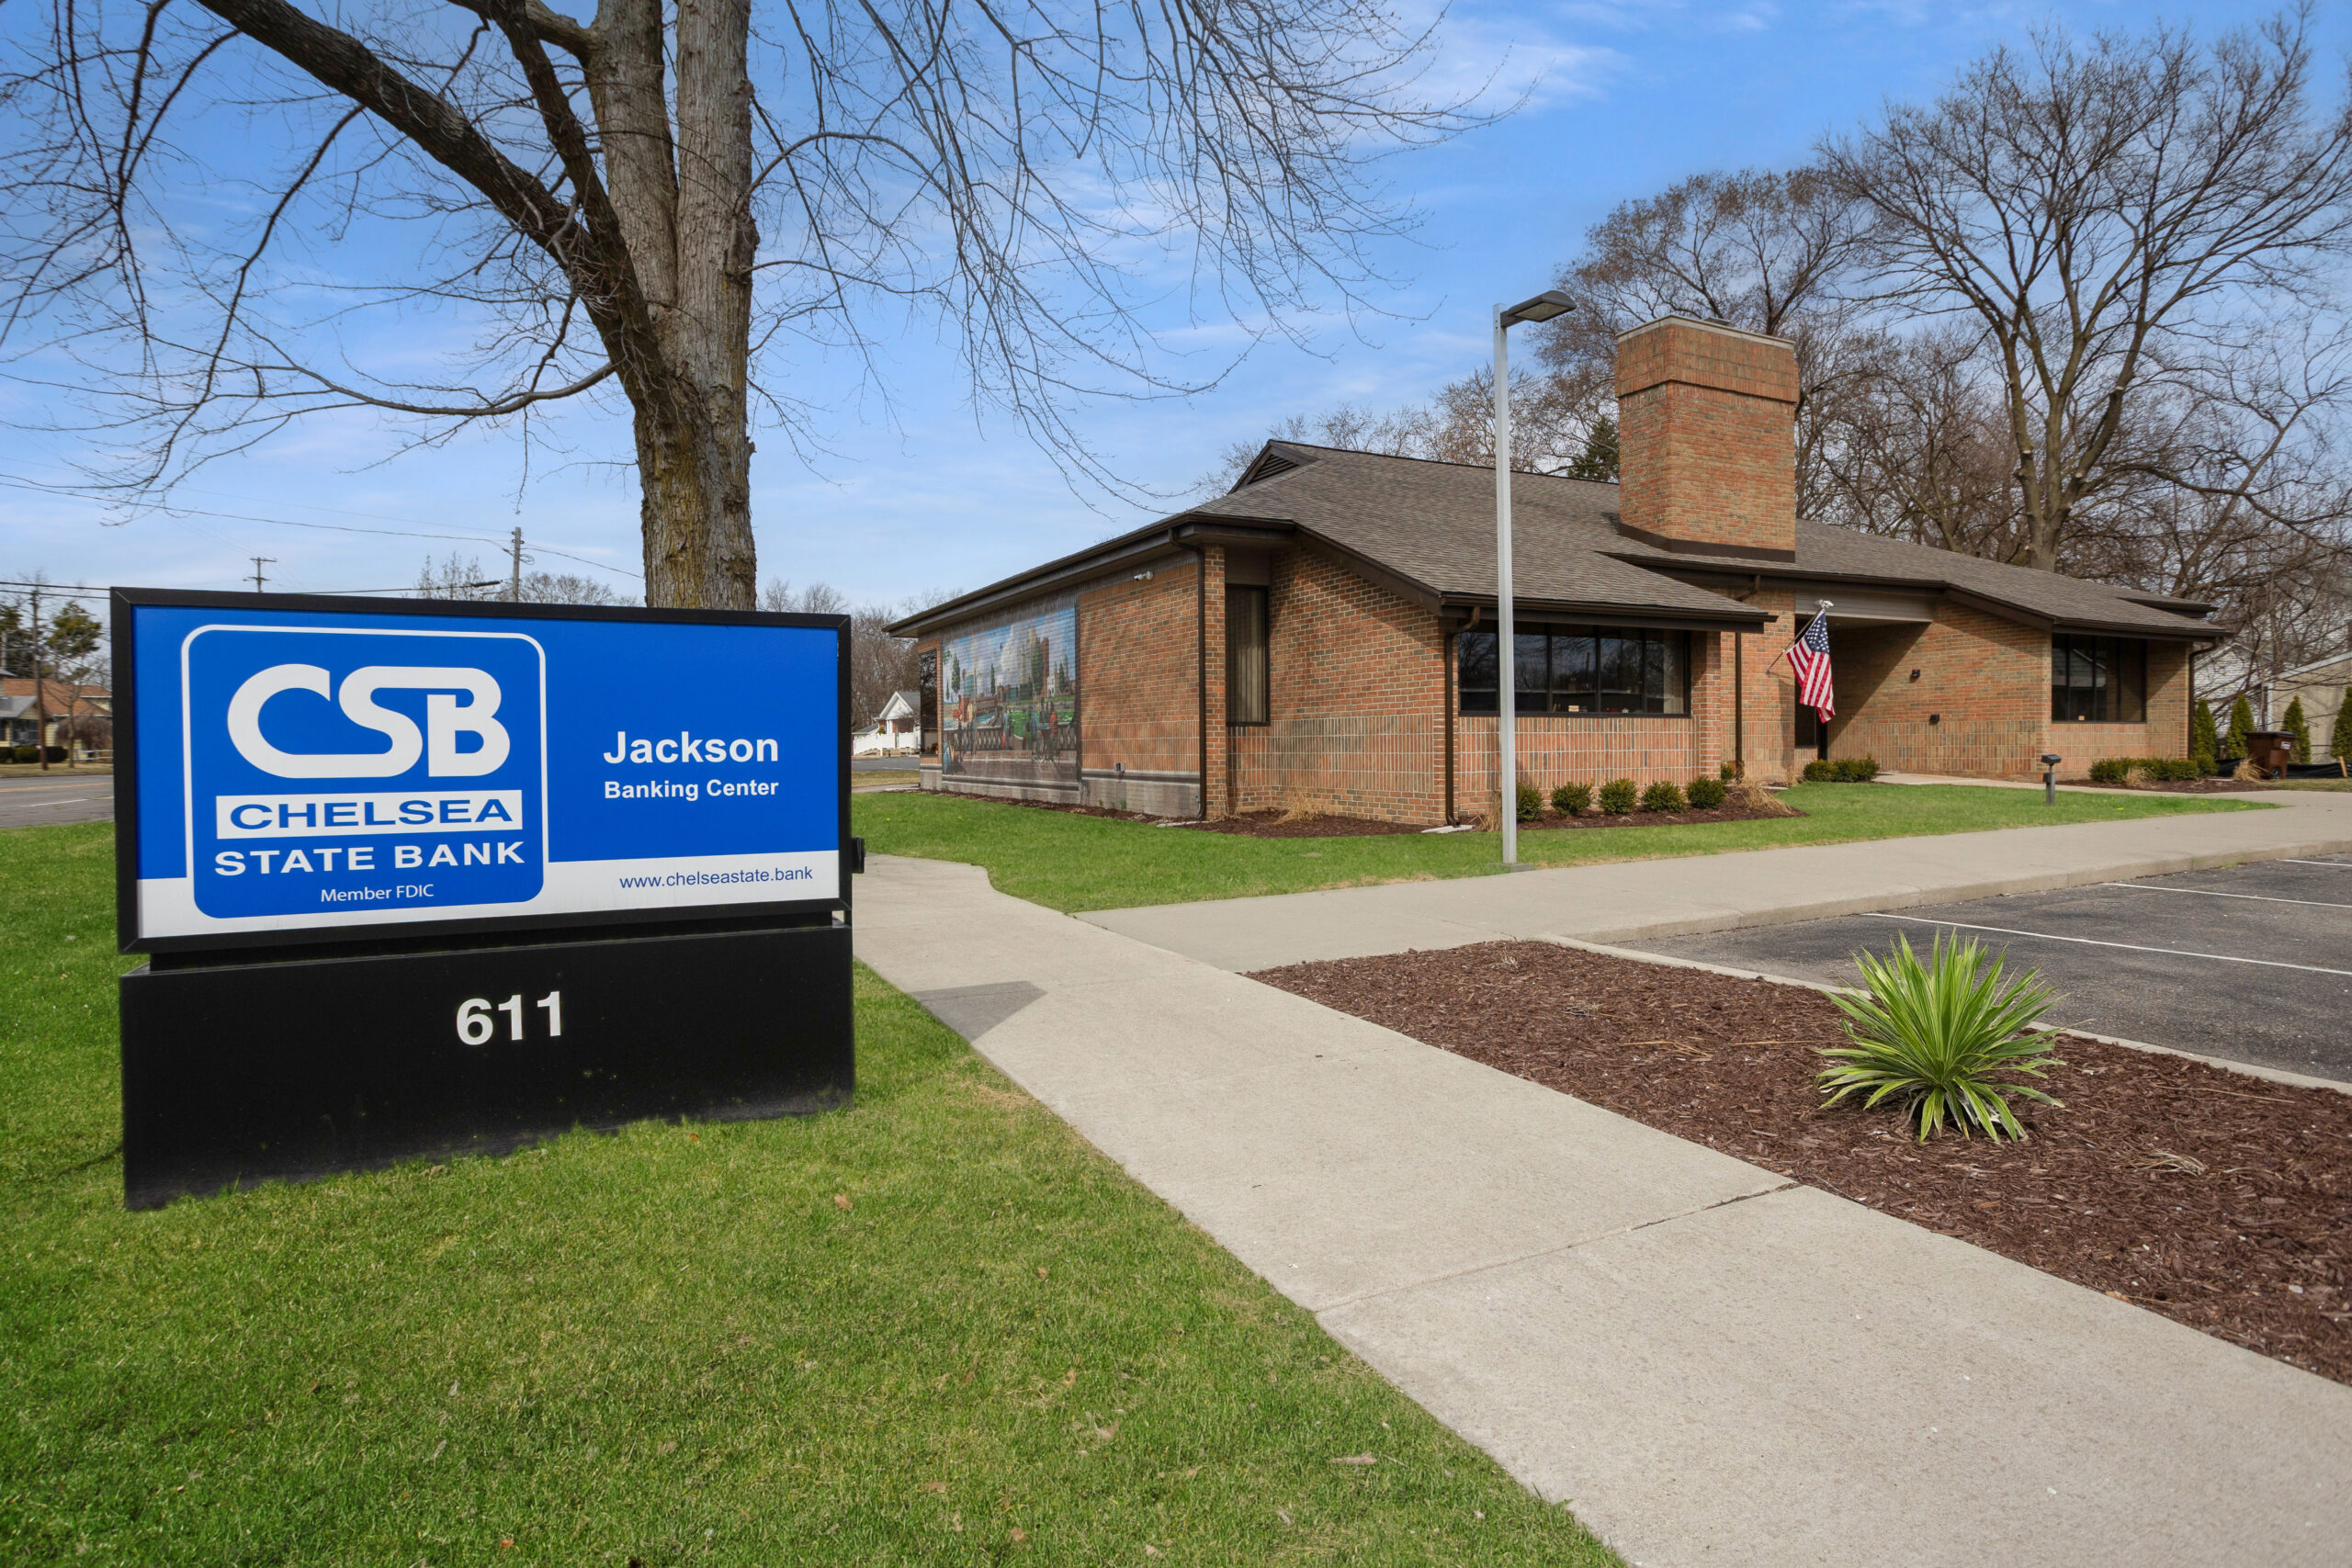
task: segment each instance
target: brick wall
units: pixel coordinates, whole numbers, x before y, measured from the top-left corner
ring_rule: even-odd
[[[2187,757],[2189,705],[2188,653],[2185,645],[2151,642],[2147,653],[2146,721],[2140,724],[2048,721],[2045,749],[2065,758],[2060,771],[2065,777],[2085,773],[2092,762],[2109,757]],[[2314,737],[2314,756],[2324,755],[2326,736],[2324,730]]]
[[[1839,716],[1829,727],[1832,758],[1871,756],[1889,769],[1974,777],[2023,777],[2035,773],[2050,725],[2049,639],[2046,632],[1947,602],[1935,606],[1929,625],[1835,628],[1833,655]]]
[[[1785,341],[1671,317],[1634,330],[1619,339],[1616,378],[1620,426],[1620,516],[1626,525],[1648,534],[1695,544],[1793,552],[1794,546],[1793,420],[1797,389],[1793,347]]]
[[[1079,593],[1080,715],[1082,776],[1089,802],[1166,816],[1194,816],[1199,808],[1200,728],[1197,570],[1192,559],[1173,559],[1154,566],[1148,582],[1124,579]]]
[[[1227,729],[1231,762],[1228,797],[1237,810],[1295,807],[1383,820],[1438,824],[1443,818],[1443,638],[1438,616],[1308,551],[1291,548],[1272,558],[1269,583],[1270,723]],[[1221,657],[1222,629],[1212,643]]]

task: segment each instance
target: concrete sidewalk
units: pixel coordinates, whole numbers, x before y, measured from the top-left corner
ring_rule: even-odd
[[[1089,912],[1081,919],[1229,970],[1246,972],[1302,962],[1451,947],[1484,941],[1567,936],[1593,942],[1623,942],[2179,873],[2250,861],[2352,851],[2352,793],[2277,791],[2247,795],[2280,808],[1786,848],[1239,899]]]
[[[1634,1564],[1854,1565],[2341,1564],[2352,1529],[2352,1392],[2088,1291],[1219,969],[994,892],[976,867],[876,856],[857,892],[856,952],[1411,1395],[1549,1500],[1565,1501]]]

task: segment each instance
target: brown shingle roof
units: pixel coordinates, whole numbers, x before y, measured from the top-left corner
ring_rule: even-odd
[[[1521,472],[1513,476],[1514,599],[1524,611],[1755,626],[1767,617],[1682,577],[1726,573],[1951,592],[2000,614],[2057,626],[2177,637],[2218,636],[2198,618],[2201,605],[1801,521],[1792,562],[1672,552],[1620,531],[1616,485]],[[1303,534],[1432,604],[1493,604],[1496,595],[1493,474],[1488,468],[1271,442],[1234,491],[1190,510],[923,612],[890,628],[903,637],[947,625],[1139,549],[1234,524]]]
[[[1670,609],[1702,604],[1723,608],[1722,597],[1663,575],[1668,572],[1724,572],[1953,592],[2041,622],[2159,635],[2215,635],[2185,602],[1804,521],[1796,525],[1795,559],[1784,562],[1670,551],[1619,532],[1616,485],[1526,473],[1512,476],[1517,600]],[[1268,450],[1297,465],[1195,509],[1195,515],[1284,518],[1453,599],[1491,602],[1496,592],[1492,472],[1489,468],[1275,443]]]

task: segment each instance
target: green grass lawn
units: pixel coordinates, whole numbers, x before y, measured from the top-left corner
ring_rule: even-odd
[[[578,1134],[509,1158],[459,1158],[130,1213],[121,1210],[109,827],[96,824],[0,833],[0,1178],[7,1204],[0,1321],[0,1561],[155,1564],[704,1564],[1087,1562],[1613,1563],[1564,1509],[1547,1507],[1338,1347],[1313,1323],[878,979],[858,977],[859,1086],[854,1108],[810,1119]]]
[[[872,852],[957,861],[986,866],[997,889],[1067,912],[1294,892],[1396,881],[1487,874],[1499,871],[1498,836],[1481,833],[1268,840],[1198,831],[933,794],[897,794],[854,801],[854,826]],[[1520,835],[1520,858],[1530,865],[1565,865],[2209,811],[2276,808],[2223,797],[2062,792],[2054,807],[2034,792],[1990,787],[1812,784],[1792,787],[1781,797],[1807,815],[1770,820],[1583,830],[1529,830]]]

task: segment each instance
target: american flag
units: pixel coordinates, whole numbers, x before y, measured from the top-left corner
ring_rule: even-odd
[[[1787,653],[1798,682],[1798,701],[1815,709],[1823,722],[1834,717],[1834,695],[1830,651],[1825,610],[1818,613]]]

